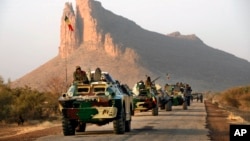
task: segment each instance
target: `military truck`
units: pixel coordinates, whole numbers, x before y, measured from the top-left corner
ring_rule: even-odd
[[[140,81],[136,83],[133,89],[133,91],[134,97],[133,95],[134,110],[137,111],[143,112],[147,111],[152,110],[152,114],[153,116],[157,116],[158,114],[158,105],[159,100],[158,98],[156,89],[155,89],[152,87],[146,87],[143,81]]]
[[[85,132],[87,123],[95,124],[101,126],[113,122],[114,134],[123,134],[131,130],[131,115],[132,111],[131,105],[133,105],[130,95],[128,95],[120,91],[120,89],[116,81],[106,72],[102,72],[102,79],[99,81],[92,81],[88,84],[84,84],[80,82],[74,82],[69,88],[67,92],[62,94],[58,99],[59,103],[60,110],[62,114],[62,120],[63,134],[66,136],[75,135],[75,132]],[[93,73],[90,74],[93,75]]]
[[[187,100],[187,96],[184,95],[184,87],[181,85],[172,84],[170,85],[166,84],[165,87],[165,92],[169,94],[171,97],[172,102],[172,106],[177,106],[181,105],[183,106],[183,110],[187,110],[188,108]]]

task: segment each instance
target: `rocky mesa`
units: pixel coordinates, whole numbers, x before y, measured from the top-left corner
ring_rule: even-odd
[[[234,86],[245,85],[250,84],[250,62],[225,52],[208,46],[200,39],[195,35],[183,35],[179,32],[175,32],[170,34],[165,35],[144,29],[132,21],[103,8],[100,2],[93,0],[76,0],[76,7],[73,8],[71,3],[65,3],[65,7],[63,11],[61,21],[59,53],[56,57],[20,78],[13,82],[11,86],[15,87],[27,85],[40,90],[46,90],[53,80],[59,80],[64,86],[72,82],[72,74],[76,65],[80,65],[84,70],[93,69],[99,67],[104,71],[110,72],[114,78],[119,80],[123,83],[127,83],[131,87],[139,80],[145,79],[145,75],[149,75],[153,78],[160,76],[160,79],[156,82],[161,84],[181,82],[188,83],[192,86],[194,91],[202,91],[209,90],[216,91],[225,89]],[[67,23],[64,16],[67,16],[74,31],[69,30]],[[170,79],[166,79],[166,74],[169,74]]]

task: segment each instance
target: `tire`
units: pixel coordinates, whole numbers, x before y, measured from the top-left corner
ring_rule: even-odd
[[[166,112],[167,111],[172,111],[172,101],[170,99],[165,105]]]
[[[113,122],[114,133],[117,134],[124,134],[125,132],[125,115],[124,108],[122,108],[122,109],[118,116]]]
[[[133,117],[135,112],[134,109],[132,109],[132,104],[130,106],[131,114]]]
[[[131,125],[132,115],[133,111],[132,108],[130,108],[130,114],[131,112],[130,116],[129,114],[130,118],[128,121],[125,121],[125,132],[130,132],[131,130]],[[124,117],[126,117],[126,114],[124,114]],[[131,105],[129,106],[131,107]],[[125,118],[125,120],[126,120],[126,119]]]
[[[187,106],[190,106],[190,96],[187,96],[186,101],[187,99]]]
[[[133,115],[134,117],[135,112],[133,109],[131,112],[132,117]]]
[[[188,109],[187,102],[188,101],[184,101],[183,104],[183,110],[187,110]]]
[[[152,110],[152,115],[154,116],[158,116],[158,106],[156,105]]]
[[[165,107],[166,103],[165,105],[160,105],[160,109],[163,110],[164,110],[166,106]]]
[[[77,127],[76,132],[85,132],[86,128],[86,123],[81,123],[83,122],[79,123],[78,128]]]
[[[62,125],[63,131],[64,136],[68,136],[75,135],[75,122],[73,120],[69,120],[68,118],[63,117],[62,121]]]
[[[127,121],[125,121],[125,132],[130,132],[131,130],[131,119]]]

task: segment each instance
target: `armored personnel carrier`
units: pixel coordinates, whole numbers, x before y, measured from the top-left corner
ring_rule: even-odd
[[[134,87],[133,89],[134,97],[133,95],[134,110],[142,112],[152,110],[152,114],[153,116],[157,116],[158,114],[158,103],[159,99],[158,98],[156,89],[155,89],[152,87],[146,87],[143,81],[139,81]]]
[[[75,135],[75,132],[85,132],[87,122],[88,123],[95,124],[101,126],[111,122],[113,122],[114,134],[123,134],[131,130],[131,117],[132,109],[131,105],[133,105],[131,96],[122,92],[119,87],[116,81],[106,72],[102,72],[101,75],[102,78],[97,81],[93,81],[91,80],[89,84],[84,84],[81,82],[74,82],[69,88],[67,92],[62,94],[58,99],[59,103],[60,110],[62,114],[62,120],[63,134],[66,136]],[[95,74],[91,72],[91,78]]]
[[[157,94],[159,98],[159,106],[161,110],[170,111],[172,111],[172,105],[173,97],[170,96],[170,95],[160,88],[158,89],[157,90]]]
[[[173,84],[174,85],[165,85],[165,91],[171,96],[172,102],[172,106],[177,106],[181,105],[183,106],[183,110],[187,110],[188,108],[187,100],[187,96],[184,93],[184,88],[182,86]]]

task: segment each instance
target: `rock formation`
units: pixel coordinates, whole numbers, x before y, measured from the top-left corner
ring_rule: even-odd
[[[70,54],[78,47],[79,47],[79,31],[76,25],[76,16],[75,16],[73,8],[71,3],[66,3],[65,6],[63,14],[61,19],[62,23],[61,21],[60,40],[59,54],[62,58],[66,58]],[[74,31],[69,30],[68,27],[67,23],[65,21],[65,17],[66,15],[69,19],[70,23],[73,27]]]
[[[76,65],[80,65],[85,70],[90,69],[94,70],[97,66],[104,70],[110,72],[114,78],[119,80],[123,83],[127,83],[131,88],[137,81],[145,79],[145,75],[150,75],[153,79],[159,76],[162,77],[156,81],[161,84],[181,82],[188,83],[191,85],[194,91],[215,90],[222,90],[234,86],[250,84],[250,63],[247,61],[234,56],[230,54],[208,46],[201,41],[196,35],[182,35],[178,32],[167,35],[156,33],[142,28],[134,22],[126,18],[117,15],[103,8],[100,2],[92,0],[76,0],[76,10],[74,11],[71,3],[66,3],[62,14],[60,35],[61,39],[59,50],[59,55],[36,69],[17,80],[13,82],[13,86],[22,86],[27,85],[40,90],[46,90],[49,80],[55,77],[59,77],[64,85],[72,83],[72,73]],[[75,31],[70,31],[65,22],[65,16],[67,16]],[[170,78],[166,80],[166,73],[168,73]]]
[[[67,2],[64,9],[62,18],[61,27],[61,39],[59,55],[63,58],[64,58],[82,45],[86,45],[84,46],[88,48],[88,50],[95,50],[99,48],[104,48],[108,55],[110,55],[114,57],[118,56],[119,52],[118,46],[114,43],[112,38],[110,34],[102,32],[101,26],[100,28],[98,25],[99,20],[95,18],[93,8],[96,5],[101,8],[102,8],[100,3],[96,2],[92,2],[88,0],[76,0],[76,11],[73,10],[72,4]],[[65,24],[64,19],[65,16],[68,16],[75,30],[76,31],[71,31],[67,29],[67,24]],[[94,9],[94,10],[98,10],[99,9]]]

